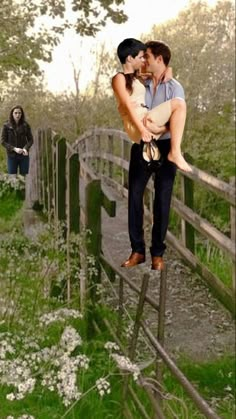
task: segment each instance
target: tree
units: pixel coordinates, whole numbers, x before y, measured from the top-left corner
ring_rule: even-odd
[[[234,97],[235,62],[234,58],[235,42],[235,28],[234,17],[235,11],[233,2],[225,0],[218,2],[214,8],[208,6],[206,2],[202,1],[192,1],[189,7],[180,13],[177,18],[158,26],[154,26],[152,32],[144,39],[162,39],[169,44],[173,57],[171,62],[174,69],[174,76],[184,84],[188,106],[193,111],[199,111],[203,112],[207,110],[214,109],[220,111],[226,102],[233,103]]]
[[[52,48],[59,43],[60,37],[66,29],[73,29],[82,36],[95,36],[98,31],[110,20],[118,24],[126,21],[127,17],[121,9],[125,0],[46,0],[1,0],[0,9],[0,80],[6,79],[10,74],[20,78],[28,76],[37,75],[40,73],[38,60],[51,61]]]
[[[234,115],[235,93],[235,6],[231,0],[218,1],[214,7],[210,7],[205,1],[191,1],[189,7],[183,10],[176,18],[158,26],[154,26],[150,34],[143,36],[143,40],[154,39],[160,39],[169,44],[172,52],[171,64],[174,71],[174,77],[184,85],[187,105],[187,119],[184,138],[183,149],[192,155],[197,166],[217,176],[226,180],[235,174],[235,124]]]

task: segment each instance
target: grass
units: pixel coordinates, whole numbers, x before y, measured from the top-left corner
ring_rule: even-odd
[[[178,362],[180,368],[189,380],[200,393],[204,399],[210,401],[213,408],[220,416],[221,418],[228,419],[233,419],[235,412],[235,356],[230,354],[225,354],[220,358],[210,361],[198,363],[193,363],[191,359],[183,359]],[[199,418],[204,417],[194,412],[192,402],[185,395],[182,388],[166,369],[164,377],[167,390],[171,393],[173,392],[180,400],[184,401],[188,409],[188,415],[181,416],[181,419],[187,417],[190,419],[193,417]],[[176,410],[176,402],[172,400],[172,408]],[[192,409],[192,417],[190,413]]]
[[[38,381],[32,393],[27,393],[22,400],[8,401],[6,397],[15,387],[2,381],[2,375],[0,366],[0,419],[5,419],[9,414],[16,418],[27,413],[38,419],[84,419],[123,418],[122,401],[122,376],[112,363],[103,345],[112,339],[103,323],[103,317],[109,318],[111,324],[117,324],[117,315],[115,311],[103,306],[97,305],[96,315],[92,313],[100,329],[100,333],[93,331],[92,337],[88,340],[88,318],[56,321],[47,326],[41,327],[38,320],[42,314],[53,312],[60,308],[79,309],[78,287],[74,286],[70,305],[65,301],[63,291],[56,298],[51,295],[52,285],[55,281],[60,286],[60,282],[65,280],[66,267],[65,248],[63,243],[57,244],[50,228],[35,242],[27,240],[20,229],[22,212],[22,201],[13,193],[12,200],[17,202],[12,203],[11,217],[7,218],[1,215],[0,232],[8,232],[8,239],[0,243],[0,283],[5,285],[0,287],[0,349],[4,339],[3,333],[10,333],[14,343],[15,354],[6,354],[9,362],[15,359],[27,360],[26,356],[35,352],[32,348],[26,349],[27,338],[37,343],[41,352],[46,347],[57,346],[66,326],[72,326],[82,337],[82,345],[76,348],[71,356],[85,354],[90,360],[89,370],[80,370],[77,375],[77,382],[84,395],[72,408],[64,406],[57,391],[51,391],[42,385],[43,372],[52,370],[54,364],[42,362],[34,374]],[[180,359],[177,364],[200,392],[213,406],[220,416],[225,419],[233,419],[233,414],[235,381],[234,372],[234,356],[225,354],[223,357],[210,362],[196,364],[190,359]],[[165,391],[170,399],[164,401],[165,416],[167,419],[178,418],[185,419],[202,418],[179,384],[175,381],[169,372],[165,370],[164,379]],[[94,387],[96,380],[110,374],[109,381],[111,385],[111,393],[101,398]],[[145,408],[151,415],[151,406],[146,394],[137,384],[131,380],[131,384]],[[134,418],[140,419],[140,414],[131,399],[127,397],[128,404]],[[19,231],[11,232],[13,223],[19,227]],[[3,215],[8,204],[5,199]],[[151,368],[144,373],[151,373]]]
[[[227,287],[232,288],[232,263],[230,258],[222,251],[208,241],[206,240],[199,240],[196,245],[196,254],[202,263],[210,269],[210,271],[214,273]]]
[[[23,204],[24,200],[23,202],[22,195],[17,191],[11,191],[1,196],[1,197],[0,218],[4,221],[8,221],[17,216],[18,211],[22,208]]]

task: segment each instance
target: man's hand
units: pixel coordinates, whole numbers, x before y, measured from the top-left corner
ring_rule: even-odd
[[[23,153],[23,149],[21,148],[14,147],[13,151],[14,150],[17,154],[22,154]]]
[[[28,152],[24,147],[22,150],[22,154],[25,156],[28,156]]]

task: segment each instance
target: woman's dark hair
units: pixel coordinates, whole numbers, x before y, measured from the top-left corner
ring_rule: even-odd
[[[140,78],[137,71],[136,72],[127,74],[124,74],[125,79],[126,83],[126,88],[130,93],[131,95],[133,91],[133,83],[134,79],[138,78],[140,82],[143,83],[143,82],[142,78]]]
[[[24,111],[22,107],[23,106],[17,105],[13,107],[10,112],[9,117],[9,122],[14,126],[16,125],[15,121],[13,117],[13,113],[15,109],[20,109],[21,113],[21,117],[19,121],[19,125],[22,125],[25,121],[25,116]]]
[[[138,55],[140,51],[146,51],[146,45],[142,42],[133,38],[128,38],[124,40],[118,45],[117,52],[117,54],[121,64],[125,64],[126,59],[129,55],[133,57],[134,58]]]
[[[169,63],[171,58],[171,51],[168,45],[161,41],[149,41],[145,44],[147,49],[148,47],[151,51],[154,57],[157,58],[158,56],[162,56],[164,64],[165,64],[167,67]]]
[[[134,58],[138,55],[140,51],[146,51],[146,45],[142,42],[136,39],[132,38],[127,38],[122,41],[118,46],[117,50],[117,54],[121,64],[125,64],[126,59],[128,56],[132,56]],[[133,80],[138,77],[137,72],[135,72],[131,74],[124,74],[126,82],[126,87],[127,89],[131,94],[133,90],[132,86],[133,84]]]

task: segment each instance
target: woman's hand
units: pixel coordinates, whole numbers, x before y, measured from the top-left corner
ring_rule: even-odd
[[[24,156],[28,156],[28,151],[24,148],[23,147],[22,153]]]
[[[147,129],[146,130],[145,125],[141,131],[140,130],[142,140],[145,142],[149,142],[151,141],[153,136],[151,132]]]
[[[22,154],[23,153],[23,149],[21,148],[14,147],[13,151],[14,150],[17,154]]]
[[[162,80],[160,80],[164,83],[167,82],[173,78],[173,72],[172,67],[167,67],[163,74]]]

